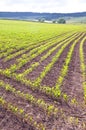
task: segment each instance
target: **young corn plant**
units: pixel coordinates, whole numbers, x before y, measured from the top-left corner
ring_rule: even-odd
[[[58,60],[60,56],[64,50],[70,43],[74,38],[75,40],[75,37],[72,37],[71,39],[62,46],[56,54],[55,57],[53,57],[51,62],[47,65],[41,73],[39,77],[34,81],[34,85],[36,86],[40,86],[40,84],[43,79],[53,66],[54,65],[57,60],[58,62]]]
[[[11,85],[5,83],[4,81],[0,80],[0,87],[4,88],[5,90],[11,92],[19,97],[21,97],[21,98],[26,100],[32,103],[32,104],[41,108],[49,115],[56,115],[57,112],[58,114],[58,108],[55,108],[55,106],[51,104],[49,104],[46,102],[44,101],[46,100],[41,99],[37,99],[37,98],[30,94],[21,92],[20,90],[16,90],[13,86],[9,86]],[[52,109],[49,109],[50,108]]]
[[[25,112],[22,108],[18,108],[18,107],[13,105],[12,103],[8,103],[3,97],[0,97],[0,104],[6,109],[10,111],[17,116],[22,119],[24,119],[22,120],[27,122],[27,123],[32,125],[32,127],[33,125],[35,129],[40,130],[45,130],[45,126],[41,123],[37,123],[34,119],[33,116],[30,115],[25,113]]]
[[[84,37],[80,44],[80,51],[79,49],[80,53],[80,62],[81,68],[80,66],[82,74],[83,84],[82,82],[84,93],[84,100],[86,105],[86,67],[85,63],[84,58],[83,46],[86,40],[86,37]]]

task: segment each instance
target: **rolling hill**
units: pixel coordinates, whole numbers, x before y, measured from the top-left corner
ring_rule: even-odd
[[[50,21],[60,19],[58,18],[63,18],[69,23],[73,22],[76,23],[86,23],[86,12],[71,13],[37,13],[33,12],[35,13],[31,12],[0,12],[0,19],[10,19],[25,20],[38,20],[42,18],[46,20],[46,21]]]

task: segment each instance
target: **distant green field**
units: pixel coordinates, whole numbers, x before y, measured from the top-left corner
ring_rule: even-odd
[[[86,24],[86,17],[74,17],[76,18],[72,17],[68,19],[67,22],[67,23],[74,24]]]
[[[9,48],[10,45],[10,49],[12,47],[14,47],[18,49],[18,47],[21,48],[21,47],[25,47],[32,43],[35,44],[36,42],[36,44],[44,40],[46,40],[50,38],[54,37],[66,32],[76,31],[80,31],[84,29],[84,25],[77,26],[71,25],[66,25],[50,24],[42,23],[30,22],[16,21],[10,20],[12,21],[8,20],[0,20],[0,47],[1,49],[1,45],[2,46]]]
[[[86,130],[86,116],[85,118],[86,110],[86,25],[84,24],[79,25],[67,24],[56,24],[42,23],[21,21],[11,20],[0,20],[0,113],[1,119],[0,117],[0,122],[6,121],[4,127],[4,123],[0,124],[0,129],[4,129],[8,130],[15,127],[16,130],[22,129],[29,130],[67,130],[69,129]]]

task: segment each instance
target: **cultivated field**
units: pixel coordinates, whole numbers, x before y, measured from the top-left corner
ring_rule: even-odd
[[[4,20],[0,20],[0,130],[86,130],[86,25],[65,25],[51,24],[31,22],[19,21]]]

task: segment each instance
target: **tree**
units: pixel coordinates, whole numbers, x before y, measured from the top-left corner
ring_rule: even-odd
[[[58,23],[63,24],[67,23],[66,22],[66,20],[64,19],[60,19],[59,18]]]
[[[45,20],[44,18],[40,18],[38,21],[43,23]]]
[[[52,23],[57,23],[57,21],[55,20],[53,20]]]

